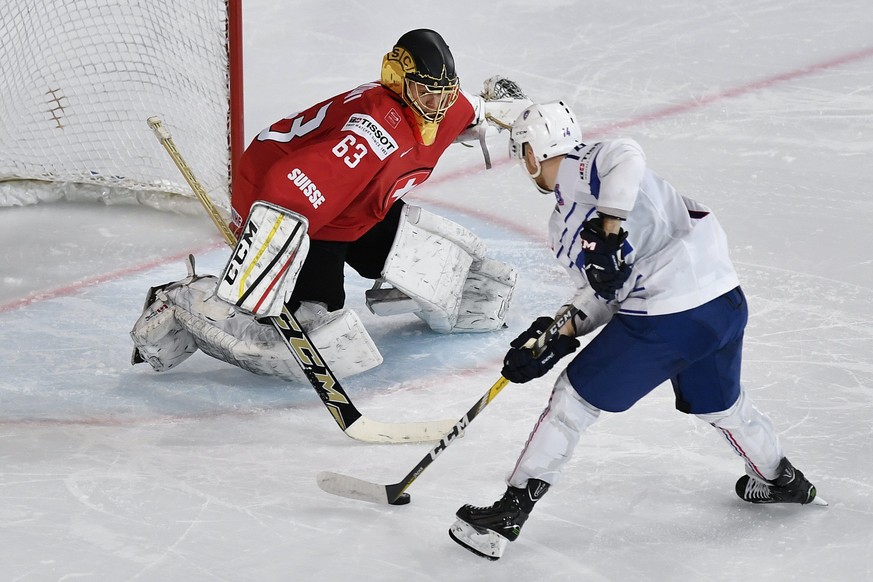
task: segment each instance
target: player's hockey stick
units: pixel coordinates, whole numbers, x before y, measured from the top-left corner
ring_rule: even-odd
[[[453,428],[454,423],[451,419],[432,421],[396,423],[384,423],[364,417],[356,407],[293,314],[286,307],[279,316],[269,318],[311,384],[318,394],[340,428],[351,438],[372,443],[397,443],[434,441]],[[148,123],[227,242],[232,248],[236,245],[237,239],[177,149],[171,135],[158,116],[148,118]]]
[[[384,485],[329,471],[322,471],[317,476],[318,486],[326,492],[343,497],[376,503],[395,505],[402,505],[410,503],[410,495],[405,492],[418,477],[458,436],[462,436],[466,428],[501,391],[510,380],[501,377],[451,429],[416,465],[403,479],[396,483]],[[555,337],[563,326],[573,319],[580,311],[578,306],[572,304],[568,309],[558,315],[545,332],[535,340],[530,340],[530,345],[536,355],[540,354],[548,342]]]

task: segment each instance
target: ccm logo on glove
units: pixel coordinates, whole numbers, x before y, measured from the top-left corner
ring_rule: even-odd
[[[628,235],[627,231],[620,229],[618,233],[606,233],[603,227],[603,218],[598,216],[585,222],[580,235],[582,252],[576,257],[576,265],[584,271],[591,287],[600,295],[608,299],[615,298],[616,291],[621,288],[630,276],[632,266],[625,261],[623,247]]]

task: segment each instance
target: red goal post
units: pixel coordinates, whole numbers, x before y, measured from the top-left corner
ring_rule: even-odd
[[[230,173],[244,146],[241,0],[150,0],[142,3],[113,0],[6,0],[0,4],[0,74],[4,87],[0,95],[0,207],[63,199],[113,202],[135,201],[162,209],[198,205],[183,177],[163,151],[145,120],[153,115],[161,116],[217,207],[229,209]]]

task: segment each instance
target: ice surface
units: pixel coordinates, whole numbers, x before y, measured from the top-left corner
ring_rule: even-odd
[[[578,112],[590,138],[625,135],[640,141],[652,167],[685,193],[714,208],[725,227],[751,309],[743,379],[756,404],[771,415],[790,458],[816,485],[831,507],[761,507],[741,503],[731,489],[743,466],[711,428],[674,410],[671,390],[664,385],[624,415],[606,415],[583,437],[574,459],[501,560],[489,563],[457,547],[446,534],[457,506],[493,502],[547,398],[554,376],[523,386],[509,386],[411,487],[412,504],[391,508],[328,496],[316,487],[315,474],[328,469],[383,483],[397,482],[429,451],[429,445],[365,445],[339,431],[311,388],[257,377],[198,354],[175,370],[159,375],[130,363],[129,331],[149,286],[185,276],[182,258],[192,251],[205,273],[219,270],[228,254],[206,216],[164,214],[144,207],[65,203],[0,210],[0,335],[0,579],[17,581],[102,580],[340,580],[654,580],[873,580],[873,261],[870,257],[873,132],[873,5],[846,0],[695,2],[444,1],[436,4],[245,1],[247,135],[303,107],[378,76],[381,57],[406,29],[437,28],[451,45],[464,86],[473,92],[491,74],[509,75],[538,100],[564,99]],[[546,248],[545,221],[551,206],[506,159],[504,135],[490,142],[495,168],[485,172],[479,151],[455,145],[428,183],[408,198],[475,229],[496,256],[519,267],[522,275],[507,330],[493,334],[451,337],[433,335],[415,317],[376,318],[362,306],[367,283],[349,272],[349,305],[358,311],[385,355],[385,365],[343,383],[363,413],[384,422],[459,417],[496,381],[505,346],[532,318],[551,313],[571,292]]]

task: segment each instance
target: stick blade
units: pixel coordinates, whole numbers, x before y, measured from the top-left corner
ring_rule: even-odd
[[[402,423],[385,423],[364,417],[360,418],[347,427],[345,432],[349,437],[364,442],[386,444],[429,442],[437,441],[453,430],[457,420],[442,420]]]
[[[331,494],[352,499],[387,505],[390,504],[387,487],[345,475],[328,471],[322,471],[317,474],[317,485],[324,491]]]

